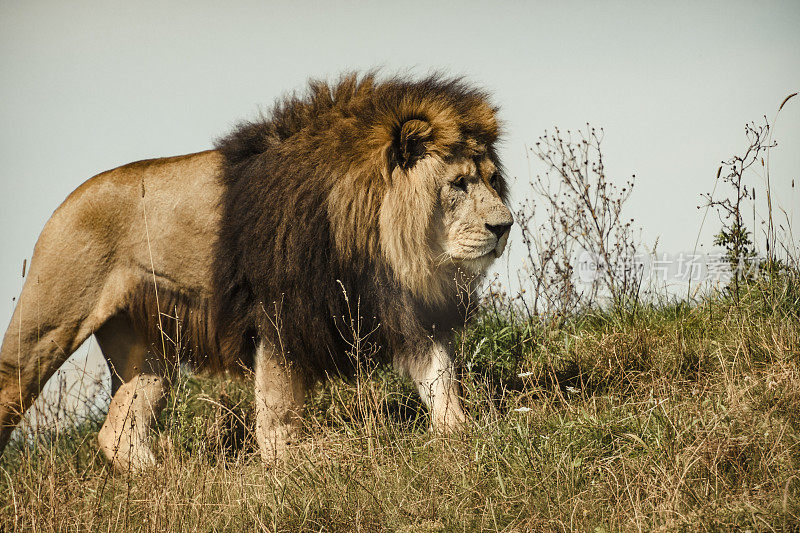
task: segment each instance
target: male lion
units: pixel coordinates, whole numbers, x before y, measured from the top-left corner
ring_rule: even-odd
[[[371,357],[382,358],[413,380],[430,412],[432,428],[452,431],[464,422],[450,343],[453,329],[463,320],[464,291],[474,291],[480,275],[503,250],[513,218],[504,203],[507,191],[495,148],[498,131],[495,112],[486,95],[461,81],[434,76],[415,81],[397,78],[380,81],[373,75],[348,76],[334,85],[313,81],[306,97],[287,97],[264,118],[241,124],[212,150],[189,155],[140,161],[95,176],[76,189],[52,215],[36,244],[29,273],[0,351],[0,449],[48,379],[89,336],[94,334],[111,371],[113,400],[98,439],[102,450],[118,469],[142,469],[156,462],[147,438],[165,399],[177,364],[187,359],[196,367],[219,371],[254,370],[258,445],[265,460],[276,457],[291,441],[308,386],[332,373],[352,373],[355,330],[373,331]]]

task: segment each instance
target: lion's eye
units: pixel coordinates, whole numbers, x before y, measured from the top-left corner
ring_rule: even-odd
[[[467,186],[464,176],[460,176],[451,182],[452,186],[462,191],[466,192]]]

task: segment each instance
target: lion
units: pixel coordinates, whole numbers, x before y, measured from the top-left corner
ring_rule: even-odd
[[[465,423],[451,341],[484,271],[505,249],[513,217],[506,204],[508,190],[496,149],[500,128],[488,94],[461,80],[437,75],[418,79],[349,74],[334,83],[311,81],[305,95],[286,97],[258,120],[243,122],[208,151],[136,162],[96,175],[72,192],[47,222],[35,246],[29,271],[0,350],[0,451],[48,379],[89,336],[94,335],[111,372],[112,401],[97,441],[114,467],[122,471],[141,470],[157,464],[149,440],[179,365],[187,361],[196,369],[253,376],[256,401],[256,439],[264,460],[276,460],[295,440],[306,393],[313,384],[332,375],[353,375],[360,356],[389,364],[412,380],[429,412],[432,431],[455,431]],[[370,353],[353,355],[362,331],[370,333]]]

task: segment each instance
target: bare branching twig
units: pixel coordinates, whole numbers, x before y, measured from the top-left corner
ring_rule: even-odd
[[[528,197],[515,215],[521,226],[523,244],[526,249],[525,284],[531,288],[530,305],[534,315],[566,316],[583,307],[596,305],[602,296],[610,297],[614,308],[623,308],[638,302],[643,270],[636,257],[638,245],[631,219],[623,217],[623,207],[633,190],[635,175],[618,187],[607,176],[601,149],[603,131],[587,125],[585,131],[563,133],[557,128],[551,133],[545,133],[530,151],[546,165],[546,172],[532,180],[531,188],[544,203],[544,215],[535,213],[533,198]]]

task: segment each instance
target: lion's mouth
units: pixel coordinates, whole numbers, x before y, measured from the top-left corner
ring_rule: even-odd
[[[498,240],[496,245],[492,252],[495,258],[499,258],[505,250],[508,240],[509,232],[505,232]]]
[[[452,253],[448,254],[451,260],[457,263],[461,263],[465,265],[469,265],[470,270],[483,270],[489,266],[492,262],[503,254],[506,248],[508,239],[508,232],[493,243],[489,242],[482,243],[482,246],[472,246],[466,250],[462,249],[459,253]]]
[[[489,259],[495,259],[500,257],[504,253],[506,246],[506,238],[499,240],[495,246],[485,251],[476,254],[469,257],[465,257],[464,260],[473,261],[483,261]]]

